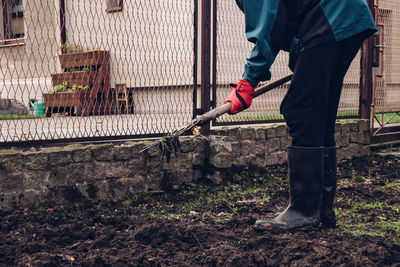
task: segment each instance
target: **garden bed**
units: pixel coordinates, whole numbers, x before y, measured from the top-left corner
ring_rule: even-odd
[[[272,218],[277,211],[281,211],[288,203],[287,166],[283,165],[255,171],[239,171],[233,175],[231,182],[220,186],[214,186],[205,182],[200,184],[188,184],[175,191],[165,186],[164,191],[156,194],[137,194],[118,202],[110,202],[82,198],[78,195],[71,196],[74,202],[67,206],[46,205],[23,210],[16,208],[2,208],[0,219],[0,265],[84,265],[101,266],[105,265],[162,266],[350,266],[400,266],[400,161],[394,157],[371,156],[352,160],[340,165],[336,212],[339,227],[335,229],[318,229],[314,231],[282,234],[256,231],[253,226],[256,219],[262,217]]]

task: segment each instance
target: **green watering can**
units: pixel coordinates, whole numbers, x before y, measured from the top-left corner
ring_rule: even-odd
[[[33,102],[32,100],[31,105],[33,108],[33,115],[36,116],[44,116],[45,110],[45,104],[43,100],[41,99],[35,99],[37,100]]]

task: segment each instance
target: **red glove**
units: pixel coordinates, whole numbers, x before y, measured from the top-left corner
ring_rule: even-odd
[[[230,86],[233,90],[227,98],[224,103],[231,102],[231,109],[229,113],[231,115],[237,114],[239,112],[250,107],[250,106],[252,102],[254,92],[254,88],[251,85],[247,80],[239,79],[238,83],[237,84],[231,83]]]

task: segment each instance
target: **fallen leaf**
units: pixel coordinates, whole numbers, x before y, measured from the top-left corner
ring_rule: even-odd
[[[238,201],[238,203],[254,203],[258,200],[255,198],[250,198],[252,199],[241,200],[243,201]]]
[[[195,211],[190,211],[190,215],[198,215],[199,213]]]
[[[252,203],[256,202],[258,200],[255,198],[250,198],[252,199],[248,199],[247,202]]]
[[[72,256],[65,255],[65,258],[71,262],[74,262],[75,260],[76,259]]]
[[[207,136],[202,135],[200,129],[202,128],[198,126],[197,126],[195,127],[194,127],[192,131],[193,133],[193,135],[202,137],[204,139],[208,141],[210,140],[206,137]]]
[[[65,255],[56,255],[59,257],[63,258],[63,259],[68,261],[72,263],[73,261],[74,263],[75,259],[73,256]]]
[[[151,199],[150,199],[147,204],[147,205],[152,206],[156,205],[157,203],[155,200]]]
[[[48,208],[47,211],[49,212],[62,210],[62,207],[54,207],[52,208]]]

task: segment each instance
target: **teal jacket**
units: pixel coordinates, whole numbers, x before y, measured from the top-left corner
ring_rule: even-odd
[[[255,45],[247,62],[243,78],[247,80],[255,87],[259,82],[271,79],[270,68],[280,50],[284,50],[290,53],[289,67],[293,70],[297,56],[301,51],[326,43],[340,41],[364,32],[366,38],[376,31],[375,23],[368,6],[364,0],[235,0],[239,7],[245,13],[246,33],[247,39]]]

